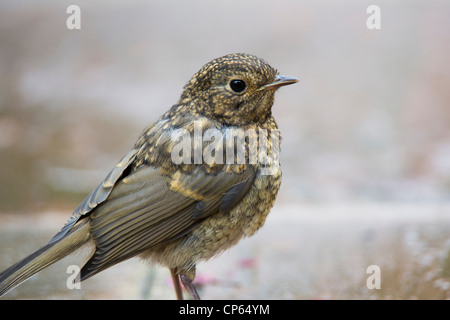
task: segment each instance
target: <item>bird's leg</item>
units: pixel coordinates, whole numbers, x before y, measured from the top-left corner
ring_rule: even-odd
[[[190,293],[194,300],[200,300],[199,294],[198,293],[190,278],[187,276],[183,274],[178,275],[180,276],[181,281],[186,289]]]
[[[177,271],[177,268],[171,268],[170,271],[171,271],[172,279],[174,286],[176,294],[178,300],[183,300],[183,295],[180,282],[180,277]]]

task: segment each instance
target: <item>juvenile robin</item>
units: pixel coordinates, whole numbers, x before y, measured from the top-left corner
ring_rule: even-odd
[[[125,155],[96,189],[82,201],[62,228],[47,244],[14,265],[0,273],[0,295],[3,295],[36,273],[85,245],[91,245],[94,251],[81,270],[80,279],[85,280],[103,270],[132,257],[137,256],[168,267],[171,271],[177,298],[182,299],[180,280],[195,300],[200,298],[193,283],[197,262],[209,259],[234,245],[241,239],[252,235],[263,225],[279,191],[281,176],[278,154],[280,140],[277,125],[271,111],[275,92],[279,87],[299,82],[296,78],[278,75],[277,71],[263,60],[253,55],[238,53],[217,58],[204,65],[186,84],[178,102],[157,120],[146,128],[132,149]]]

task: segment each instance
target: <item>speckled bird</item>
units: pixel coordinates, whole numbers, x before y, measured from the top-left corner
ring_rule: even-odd
[[[249,155],[259,147],[263,137],[277,137],[278,128],[271,111],[275,92],[280,87],[298,82],[297,78],[282,76],[262,59],[250,54],[239,53],[226,55],[211,61],[202,67],[186,84],[179,100],[164,114],[146,128],[131,150],[117,164],[95,190],[84,199],[63,227],[47,244],[14,265],[0,273],[0,295],[3,295],[39,271],[82,247],[90,245],[93,253],[80,271],[81,282],[120,262],[136,256],[167,267],[171,272],[177,298],[183,298],[180,281],[195,300],[200,298],[193,284],[197,262],[209,259],[238,243],[240,239],[253,235],[264,223],[269,212],[274,204],[281,182],[281,171],[276,150],[281,139],[266,139],[267,151],[272,165],[270,175],[262,171],[267,165],[259,155],[250,162]],[[215,152],[224,151],[235,139],[227,139],[235,131],[243,137],[245,160],[237,161],[236,155],[223,161],[207,161],[204,154],[200,162],[193,157],[198,150],[203,151],[209,143],[216,147]],[[179,132],[195,135],[195,124],[200,124],[203,134],[209,129],[226,137],[202,141],[200,147],[191,141],[181,153],[173,151],[183,141],[174,139],[174,133]],[[179,163],[172,158],[178,153],[185,161]]]

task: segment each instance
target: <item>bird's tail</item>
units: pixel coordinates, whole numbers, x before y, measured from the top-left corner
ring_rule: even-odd
[[[28,256],[7,269],[0,273],[0,297],[38,272],[50,265],[63,258],[77,249],[89,240],[88,223],[88,219],[84,219],[78,226],[76,226],[68,233],[63,237],[56,240],[52,240],[47,244]]]

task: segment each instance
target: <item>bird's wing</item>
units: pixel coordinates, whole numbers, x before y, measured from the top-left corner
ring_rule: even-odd
[[[250,165],[242,173],[228,173],[220,171],[216,173],[207,173],[202,166],[198,166],[190,173],[174,172],[170,175],[164,174],[160,169],[150,166],[142,166],[117,182],[104,201],[93,210],[90,215],[90,236],[95,241],[96,251],[80,272],[83,280],[110,266],[134,256],[159,243],[172,240],[187,233],[201,220],[215,213],[225,213],[232,209],[247,193],[254,181],[257,172]]]
[[[125,171],[129,168],[131,163],[134,161],[139,149],[132,149],[123,157],[109,173],[99,186],[90,193],[79,205],[74,211],[72,215],[62,228],[49,242],[50,243],[60,240],[63,237],[70,231],[81,218],[86,216],[96,207],[107,199],[116,183],[123,175]]]

